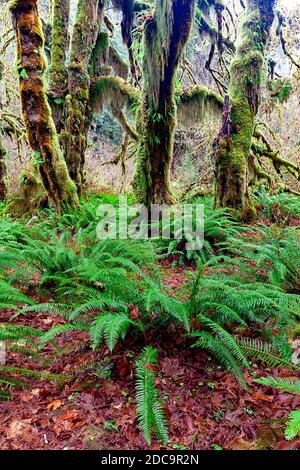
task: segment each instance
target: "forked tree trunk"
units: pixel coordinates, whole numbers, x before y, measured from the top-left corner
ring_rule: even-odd
[[[134,185],[140,200],[148,205],[152,203],[164,203],[171,204],[173,200],[170,184],[170,170],[173,152],[173,138],[176,119],[176,108],[174,98],[174,85],[175,75],[180,58],[189,36],[193,19],[194,7],[194,0],[157,0],[154,16],[145,23],[144,46],[144,80],[142,105],[138,121],[140,138],[137,159],[137,167]]]
[[[21,101],[23,117],[28,136],[28,140],[33,153],[33,157],[38,168],[44,186],[49,196],[53,200],[58,211],[65,205],[75,206],[78,202],[76,188],[69,175],[65,161],[61,152],[55,127],[48,102],[46,96],[43,77],[45,67],[42,50],[44,40],[37,5],[37,0],[14,0],[10,7],[17,40],[17,53]]]
[[[225,102],[222,126],[215,142],[216,174],[215,203],[216,207],[227,207],[239,210],[243,219],[251,219],[255,214],[255,209],[248,191],[248,162],[254,128],[255,118],[259,109],[263,72],[265,48],[269,38],[270,32],[274,19],[274,14],[277,0],[248,0],[248,7],[239,32],[239,43],[231,67],[230,87]]]
[[[48,96],[52,111],[53,119],[58,133],[60,133],[64,125],[63,119],[65,98],[68,92],[68,77],[66,65],[66,60],[69,42],[69,35],[68,30],[69,26],[70,6],[70,0],[54,0],[52,7],[52,35],[51,60],[48,75]]]
[[[65,152],[65,157],[71,178],[75,182],[79,195],[84,181],[84,171],[85,154],[87,143],[87,126],[86,122],[88,113],[89,94],[90,84],[89,67],[92,54],[98,35],[99,30],[103,17],[106,0],[79,0],[77,8],[77,14],[72,36],[70,58],[68,69],[68,94],[66,98],[66,105],[67,117],[65,129],[61,134],[61,141],[63,144]]]

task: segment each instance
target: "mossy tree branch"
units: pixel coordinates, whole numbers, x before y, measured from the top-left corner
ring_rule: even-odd
[[[138,140],[138,133],[129,123],[125,114],[124,109],[128,108],[134,115],[139,104],[139,92],[132,86],[120,77],[112,76],[108,75],[108,76],[95,77],[95,78],[91,85],[90,105],[91,109],[91,113],[102,111],[104,104],[108,105],[111,109],[113,115],[120,123],[127,134],[134,140]]]
[[[282,169],[287,169],[285,170],[300,182],[300,167],[289,161],[281,157],[279,151],[273,150],[272,145],[264,134],[257,129],[256,128],[253,137],[258,140],[252,142],[252,149],[254,154],[258,157],[265,157],[271,161],[276,172],[282,177]]]
[[[197,0],[198,7],[196,11],[196,23],[200,36],[208,36],[211,42],[218,45],[219,49],[222,53],[225,46],[231,53],[235,53],[235,44],[228,38],[223,35],[221,28],[216,29],[207,17],[206,14],[209,6],[213,6],[218,10],[218,5],[215,4],[215,2],[210,2],[210,5],[207,4],[206,0]]]

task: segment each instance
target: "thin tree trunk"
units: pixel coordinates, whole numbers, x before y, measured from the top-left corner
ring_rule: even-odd
[[[76,188],[70,177],[59,145],[58,138],[48,102],[46,96],[43,78],[43,74],[45,67],[42,50],[44,40],[37,5],[37,0],[15,0],[10,7],[17,40],[17,53],[21,101],[23,117],[28,135],[28,140],[32,150],[35,163],[38,167],[43,184],[49,196],[53,200],[58,211],[65,205],[75,206],[78,202]]]
[[[239,32],[239,43],[231,67],[230,87],[225,102],[222,125],[218,136],[215,142],[216,170],[215,207],[227,207],[239,210],[243,219],[251,219],[255,214],[255,209],[248,190],[248,162],[256,115],[259,107],[263,74],[265,48],[269,38],[270,32],[274,19],[274,14],[277,0],[248,0],[248,7]]]
[[[70,11],[70,0],[53,0],[52,23],[52,35],[51,60],[48,75],[48,96],[52,111],[53,119],[58,133],[60,133],[64,125],[63,120],[65,98],[68,92],[68,77],[66,65],[66,59],[69,43],[69,36],[68,32]]]
[[[144,48],[144,79],[142,104],[139,118],[138,118],[140,138],[137,161],[137,169],[134,183],[135,189],[140,200],[148,205],[152,203],[164,203],[171,204],[173,200],[170,184],[170,170],[173,152],[173,138],[176,121],[176,107],[174,97],[174,85],[175,75],[179,61],[190,34],[194,10],[194,0],[175,0],[171,2],[167,0],[157,0],[154,16],[145,23]]]

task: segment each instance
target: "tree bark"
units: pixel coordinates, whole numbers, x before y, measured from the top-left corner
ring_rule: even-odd
[[[143,96],[140,114],[138,120],[139,126],[138,131],[140,138],[137,157],[137,167],[134,184],[136,192],[140,200],[148,206],[152,203],[161,203],[172,204],[173,198],[170,183],[170,170],[173,152],[173,138],[176,120],[176,106],[174,98],[174,85],[175,75],[179,61],[190,34],[194,11],[194,0],[175,0],[171,2],[167,0],[157,0],[154,15],[145,23],[144,48],[144,75]]]
[[[230,85],[225,102],[222,125],[218,136],[214,144],[216,161],[215,207],[227,207],[239,210],[243,219],[251,219],[255,214],[255,210],[248,188],[248,165],[255,120],[259,108],[263,73],[265,48],[267,44],[274,19],[277,0],[248,0],[248,7],[239,32],[239,43],[231,67]]]
[[[33,152],[33,160],[38,167],[43,184],[49,196],[53,200],[58,211],[65,205],[75,206],[78,202],[76,188],[69,175],[59,144],[57,134],[46,95],[43,78],[45,66],[42,52],[44,40],[37,5],[37,0],[14,0],[10,7],[17,40],[17,53],[21,102],[23,117],[27,132],[29,144]]]

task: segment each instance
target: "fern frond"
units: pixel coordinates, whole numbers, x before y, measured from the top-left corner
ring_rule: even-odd
[[[226,347],[242,366],[249,367],[249,364],[246,358],[238,344],[230,333],[229,333],[217,323],[208,318],[203,315],[198,315],[199,321],[205,325],[210,329],[216,334],[216,339],[218,340]]]
[[[287,426],[285,430],[285,437],[287,440],[291,440],[295,438],[299,434],[300,430],[300,408],[299,410],[295,410],[290,413],[288,417]]]
[[[265,363],[270,367],[280,367],[278,366],[294,368],[296,367],[293,364],[285,358],[281,356],[279,352],[272,344],[263,342],[259,339],[245,338],[240,338],[239,342],[241,349],[244,353],[247,356],[253,360],[257,360],[261,361]]]
[[[130,326],[132,325],[139,328],[139,324],[133,321],[124,313],[119,313],[113,314],[109,313],[105,313],[101,315],[94,321],[90,330],[90,334],[92,342],[92,348],[96,349],[104,338],[109,349],[111,352],[113,350],[119,338],[125,339],[124,338]]]
[[[284,392],[296,394],[300,394],[300,380],[289,379],[285,378],[275,378],[271,376],[270,377],[266,377],[255,379],[254,381],[262,385],[268,386],[279,389]]]
[[[155,384],[155,369],[157,365],[157,350],[148,345],[143,351],[136,363],[136,392],[137,416],[140,429],[148,444],[151,444],[152,438],[152,431],[155,430],[158,436],[164,443],[168,442],[167,422],[162,405],[158,398],[158,393]]]
[[[209,351],[212,355],[216,357],[219,362],[229,371],[233,374],[244,387],[247,387],[239,364],[235,358],[224,344],[221,343],[214,335],[209,332],[205,331],[196,331],[192,333],[191,332],[190,336],[197,337],[197,341],[192,345],[193,348],[198,347]]]
[[[46,343],[51,341],[57,336],[69,331],[76,330],[83,330],[88,328],[82,325],[66,324],[61,324],[63,325],[58,325],[49,330],[45,333],[43,335],[40,339],[40,341],[38,345],[38,349],[41,350],[44,346]]]

